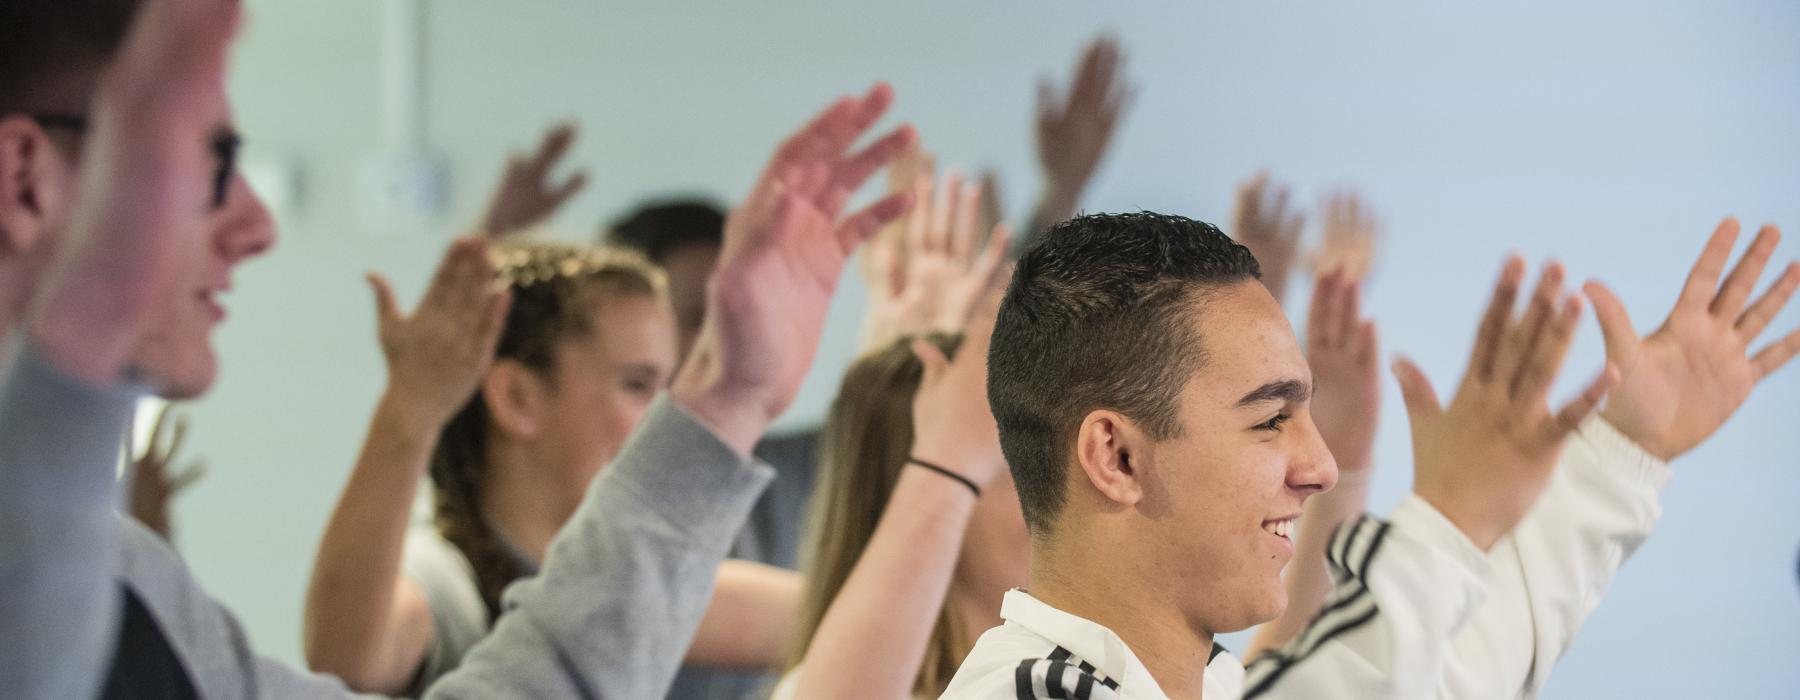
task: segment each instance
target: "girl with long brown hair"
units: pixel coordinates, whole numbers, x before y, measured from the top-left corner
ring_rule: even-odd
[[[1009,236],[1002,224],[981,242],[977,215],[983,191],[950,174],[938,185],[927,172],[889,184],[914,191],[915,209],[872,248],[868,275],[875,300],[864,338],[874,346],[852,364],[827,415],[803,561],[806,588],[786,673],[773,697],[891,697],[901,689],[930,698],[943,690],[978,634],[997,623],[1000,598],[1008,588],[1025,584],[1028,548],[1022,515],[1002,458],[984,387],[986,352],[998,290],[993,288]],[[848,662],[867,653],[878,646],[882,657],[858,664]],[[870,620],[881,619],[879,634],[871,635]]]

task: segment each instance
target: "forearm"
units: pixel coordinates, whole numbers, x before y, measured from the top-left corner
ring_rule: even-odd
[[[1261,274],[1260,281],[1272,297],[1279,303],[1285,305],[1285,297],[1290,271],[1290,262],[1270,259],[1258,259]]]
[[[1077,212],[1083,186],[1061,185],[1047,181],[1044,189],[1035,206],[1025,235],[1020,237],[1021,244],[1028,241],[1043,231],[1056,224],[1072,218]]]
[[[1659,495],[1672,476],[1667,464],[1647,453],[1598,417],[1590,417],[1567,444],[1546,491],[1511,534],[1499,543],[1489,557],[1496,574],[1491,600],[1478,609],[1467,630],[1458,637],[1457,672],[1445,692],[1466,697],[1473,688],[1504,689],[1509,696],[1534,697],[1582,624],[1598,605],[1612,579],[1627,558],[1645,541],[1661,513]]]
[[[491,634],[465,657],[461,666],[429,690],[428,697],[560,697],[641,698],[662,697],[685,656],[712,593],[716,570],[759,494],[773,476],[773,469],[748,459],[668,396],[658,398],[616,459],[593,482],[581,506],[552,543],[540,575],[511,585],[503,599],[507,611]]]
[[[1288,600],[1287,606],[1279,617],[1259,627],[1243,658],[1251,659],[1263,652],[1283,646],[1317,616],[1334,584],[1326,556],[1327,545],[1338,527],[1353,521],[1366,511],[1369,472],[1365,468],[1356,471],[1342,470],[1338,483],[1332,490],[1308,499],[1303,510],[1295,543],[1295,553],[1284,579]]]
[[[429,635],[401,629],[407,622],[429,624],[429,616],[402,617],[396,603],[400,582],[402,557],[411,508],[435,441],[435,421],[415,419],[404,402],[385,395],[374,413],[363,448],[324,533],[307,593],[304,626],[307,662],[312,669],[341,676],[354,688],[393,692],[405,687],[423,655]]]
[[[113,574],[118,544],[114,529],[114,485],[121,441],[139,393],[133,388],[103,388],[70,377],[33,349],[19,351],[0,391],[0,534],[0,617],[0,639],[10,640],[0,652],[0,678],[6,678],[7,692],[20,697],[92,697],[98,689],[114,649],[120,593]]]
[[[901,473],[875,532],[814,633],[800,667],[796,699],[846,697],[909,698],[932,630],[938,621],[976,499],[967,488],[944,476],[910,467]],[[870,658],[882,658],[881,664],[865,663]]]
[[[797,572],[745,560],[727,560],[720,565],[711,603],[705,613],[686,658],[687,664],[738,670],[773,670],[780,664],[789,645],[800,603],[803,581]]]

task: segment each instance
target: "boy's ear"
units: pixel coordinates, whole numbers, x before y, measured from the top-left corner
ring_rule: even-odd
[[[1124,415],[1108,410],[1097,410],[1088,414],[1078,428],[1076,448],[1077,461],[1088,482],[1104,497],[1122,506],[1135,506],[1144,496],[1143,474],[1133,461],[1146,453],[1143,432]]]
[[[0,256],[12,257],[22,255],[41,244],[54,224],[53,220],[65,209],[73,188],[73,163],[58,149],[45,130],[33,118],[16,114],[0,118]]]

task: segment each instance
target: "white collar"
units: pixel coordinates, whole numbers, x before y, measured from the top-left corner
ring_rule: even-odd
[[[1074,658],[1093,664],[1104,677],[1119,682],[1122,696],[1129,691],[1129,697],[1167,697],[1154,678],[1121,638],[1105,626],[1055,608],[1037,599],[1022,589],[1012,589],[1005,594],[1001,611],[1002,618],[1069,651]]]

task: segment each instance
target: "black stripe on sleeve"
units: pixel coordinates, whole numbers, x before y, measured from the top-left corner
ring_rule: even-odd
[[[1335,557],[1333,569],[1340,569],[1349,576],[1332,592],[1332,600],[1286,648],[1261,655],[1251,663],[1246,677],[1247,689],[1241,698],[1251,700],[1268,692],[1289,669],[1315,652],[1330,640],[1366,625],[1378,616],[1379,610],[1363,579],[1388,534],[1388,523],[1366,516],[1352,526],[1341,527],[1327,551]],[[1344,566],[1356,550],[1353,541],[1362,534],[1368,545],[1354,566]]]
[[[1335,533],[1328,549],[1328,561],[1337,567],[1348,568],[1352,553],[1355,549],[1358,539],[1372,533],[1372,529],[1383,524],[1371,516],[1364,515],[1353,522],[1340,525]]]
[[[1037,660],[1028,659],[1020,662],[1015,671],[1015,695],[1017,700],[1037,700],[1037,696],[1033,686],[1032,669]]]
[[[1089,700],[1094,682],[1094,677],[1091,670],[1084,670],[1084,673],[1079,674],[1076,687],[1072,696],[1073,700]],[[1082,665],[1083,669],[1090,668],[1085,662]]]
[[[1373,541],[1370,545],[1360,565],[1354,570],[1354,574],[1360,579],[1372,564],[1377,553],[1384,542],[1390,526],[1387,522],[1381,522],[1376,530]]]
[[[1062,646],[1058,646],[1046,657],[1052,661],[1068,661],[1072,656],[1072,652]]]
[[[1046,695],[1053,700],[1066,700],[1067,695],[1063,685],[1064,672],[1070,667],[1062,661],[1050,661],[1045,678]]]

